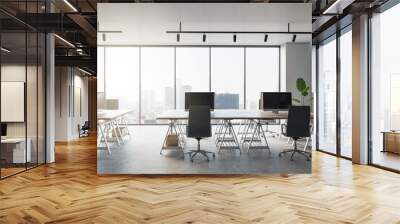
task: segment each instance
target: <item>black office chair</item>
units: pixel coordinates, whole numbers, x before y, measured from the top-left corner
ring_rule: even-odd
[[[200,149],[200,140],[204,138],[211,137],[211,128],[210,107],[208,106],[190,106],[189,111],[188,124],[186,129],[187,133],[187,137],[194,138],[198,141],[197,150],[191,150],[189,153],[191,161],[192,163],[194,158],[198,153],[206,157],[209,162],[209,158],[207,154],[212,154],[213,157],[215,157],[215,153],[203,150]]]
[[[290,160],[294,161],[293,160],[293,156],[297,153],[302,155],[306,157],[307,161],[310,161],[311,153],[301,150],[297,149],[297,139],[303,138],[310,137],[310,106],[293,106],[289,108],[287,124],[282,124],[282,133],[284,136],[292,138],[294,141],[294,149],[289,150],[279,153],[279,158],[284,154],[288,153],[292,153]]]
[[[89,121],[85,121],[85,122],[83,126],[78,125],[79,134],[79,138],[84,137],[90,136],[89,135],[90,125]]]

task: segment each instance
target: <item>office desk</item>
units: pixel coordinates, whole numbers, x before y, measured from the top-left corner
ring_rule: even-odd
[[[111,134],[116,141],[117,144],[120,145],[124,142],[124,137],[126,134],[130,138],[131,136],[128,128],[126,119],[124,117],[128,114],[132,112],[132,110],[98,110],[97,115],[97,120],[99,132],[99,142],[102,143],[103,141],[110,155],[111,151],[109,141],[109,134],[111,131]],[[122,130],[125,130],[126,133],[123,133]]]
[[[222,121],[216,135],[216,142],[218,150],[227,149],[237,149],[240,153],[242,152],[241,147],[244,143],[249,143],[249,149],[262,148],[270,150],[267,139],[263,130],[261,121],[276,120],[284,120],[288,118],[288,112],[278,112],[255,110],[215,110],[211,112],[211,120]],[[180,121],[188,120],[188,112],[183,110],[171,110],[165,112],[156,118],[159,120],[165,120],[169,121],[169,126],[160,153],[161,154],[163,150],[172,148],[165,144],[169,135],[174,135],[178,136],[179,145],[171,149],[179,149],[183,150],[185,142],[184,137],[185,134],[180,125]],[[248,121],[241,143],[232,125],[232,120],[246,120]],[[261,143],[256,146],[252,144],[256,142]]]
[[[24,139],[26,138],[14,138],[10,137],[10,138],[1,139],[2,149],[2,157],[5,159],[6,163],[18,164],[22,164],[26,162],[31,162],[31,148],[32,142],[30,138]],[[25,152],[25,142],[27,142],[27,147]],[[12,148],[11,148],[7,146],[12,146]]]

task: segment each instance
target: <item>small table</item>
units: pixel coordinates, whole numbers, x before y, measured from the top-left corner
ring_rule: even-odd
[[[388,152],[398,154],[400,154],[400,131],[384,131],[380,132],[383,134],[383,150],[380,152]]]

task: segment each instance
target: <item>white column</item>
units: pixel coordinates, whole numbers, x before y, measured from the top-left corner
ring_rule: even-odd
[[[55,128],[55,49],[54,34],[47,34],[46,39],[47,50],[46,55],[47,66],[46,71],[46,84],[47,88],[46,93],[46,135],[46,163],[51,163],[55,161],[55,146],[54,142]]]
[[[352,103],[352,159],[354,163],[361,164],[368,164],[368,15],[363,15],[353,20],[352,29],[352,65],[353,72],[352,83],[352,94],[353,96]]]

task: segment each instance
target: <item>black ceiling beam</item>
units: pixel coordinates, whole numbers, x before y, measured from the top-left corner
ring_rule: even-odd
[[[62,66],[81,67],[86,67],[92,70],[92,71],[96,71],[97,67],[97,61],[96,57],[88,56],[55,56],[55,65],[58,66]]]
[[[75,23],[72,19],[67,16],[69,14],[55,13],[26,13],[28,14],[23,13],[19,13],[16,17],[33,27],[43,32],[57,32],[80,31],[83,29],[79,25]]]

